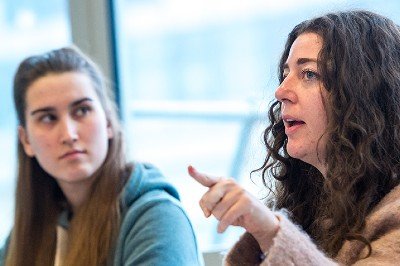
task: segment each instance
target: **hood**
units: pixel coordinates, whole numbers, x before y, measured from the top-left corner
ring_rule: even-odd
[[[136,200],[146,193],[150,191],[157,190],[162,190],[178,200],[180,199],[177,191],[167,180],[156,167],[151,164],[147,163],[139,163],[135,162],[131,175],[122,193],[122,206],[128,207],[133,204]]]

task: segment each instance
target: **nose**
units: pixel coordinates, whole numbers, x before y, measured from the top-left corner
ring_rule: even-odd
[[[59,124],[60,142],[63,144],[67,145],[71,145],[75,143],[78,139],[78,133],[77,122],[70,118],[70,117],[66,117],[62,119],[61,120]]]
[[[286,77],[278,87],[275,92],[275,98],[282,103],[289,102],[293,103],[293,102],[297,101],[297,94],[295,93],[296,83],[295,77],[290,74],[286,76]]]

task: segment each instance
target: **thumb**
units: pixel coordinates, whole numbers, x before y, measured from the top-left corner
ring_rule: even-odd
[[[203,173],[198,172],[193,166],[189,165],[188,167],[188,171],[189,175],[199,183],[206,187],[211,187],[216,184],[219,180],[218,178],[212,177]]]

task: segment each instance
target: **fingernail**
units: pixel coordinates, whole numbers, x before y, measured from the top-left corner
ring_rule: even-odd
[[[219,223],[217,228],[217,232],[220,233],[220,234],[224,232],[226,228],[225,227],[225,226],[220,223]]]
[[[196,169],[191,165],[188,166],[188,171],[191,172],[196,172]]]

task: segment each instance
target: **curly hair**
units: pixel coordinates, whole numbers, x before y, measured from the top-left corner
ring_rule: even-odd
[[[364,241],[371,248],[368,240],[361,233],[366,217],[373,207],[391,190],[399,184],[400,156],[400,27],[388,18],[368,11],[353,10],[344,12],[330,13],[301,23],[295,27],[289,35],[279,65],[280,83],[283,79],[283,67],[288,57],[291,46],[298,36],[304,33],[316,33],[322,38],[323,44],[318,57],[318,69],[321,74],[321,81],[327,92],[324,102],[328,116],[326,154],[324,154],[327,172],[325,177],[314,167],[295,158],[290,157],[286,149],[287,141],[281,116],[281,103],[275,100],[269,108],[270,125],[264,130],[264,138],[267,154],[263,164],[259,169],[262,173],[264,184],[274,193],[274,198],[268,202],[271,207],[287,209],[292,215],[293,220],[300,225],[329,256],[335,256],[346,239]]]

